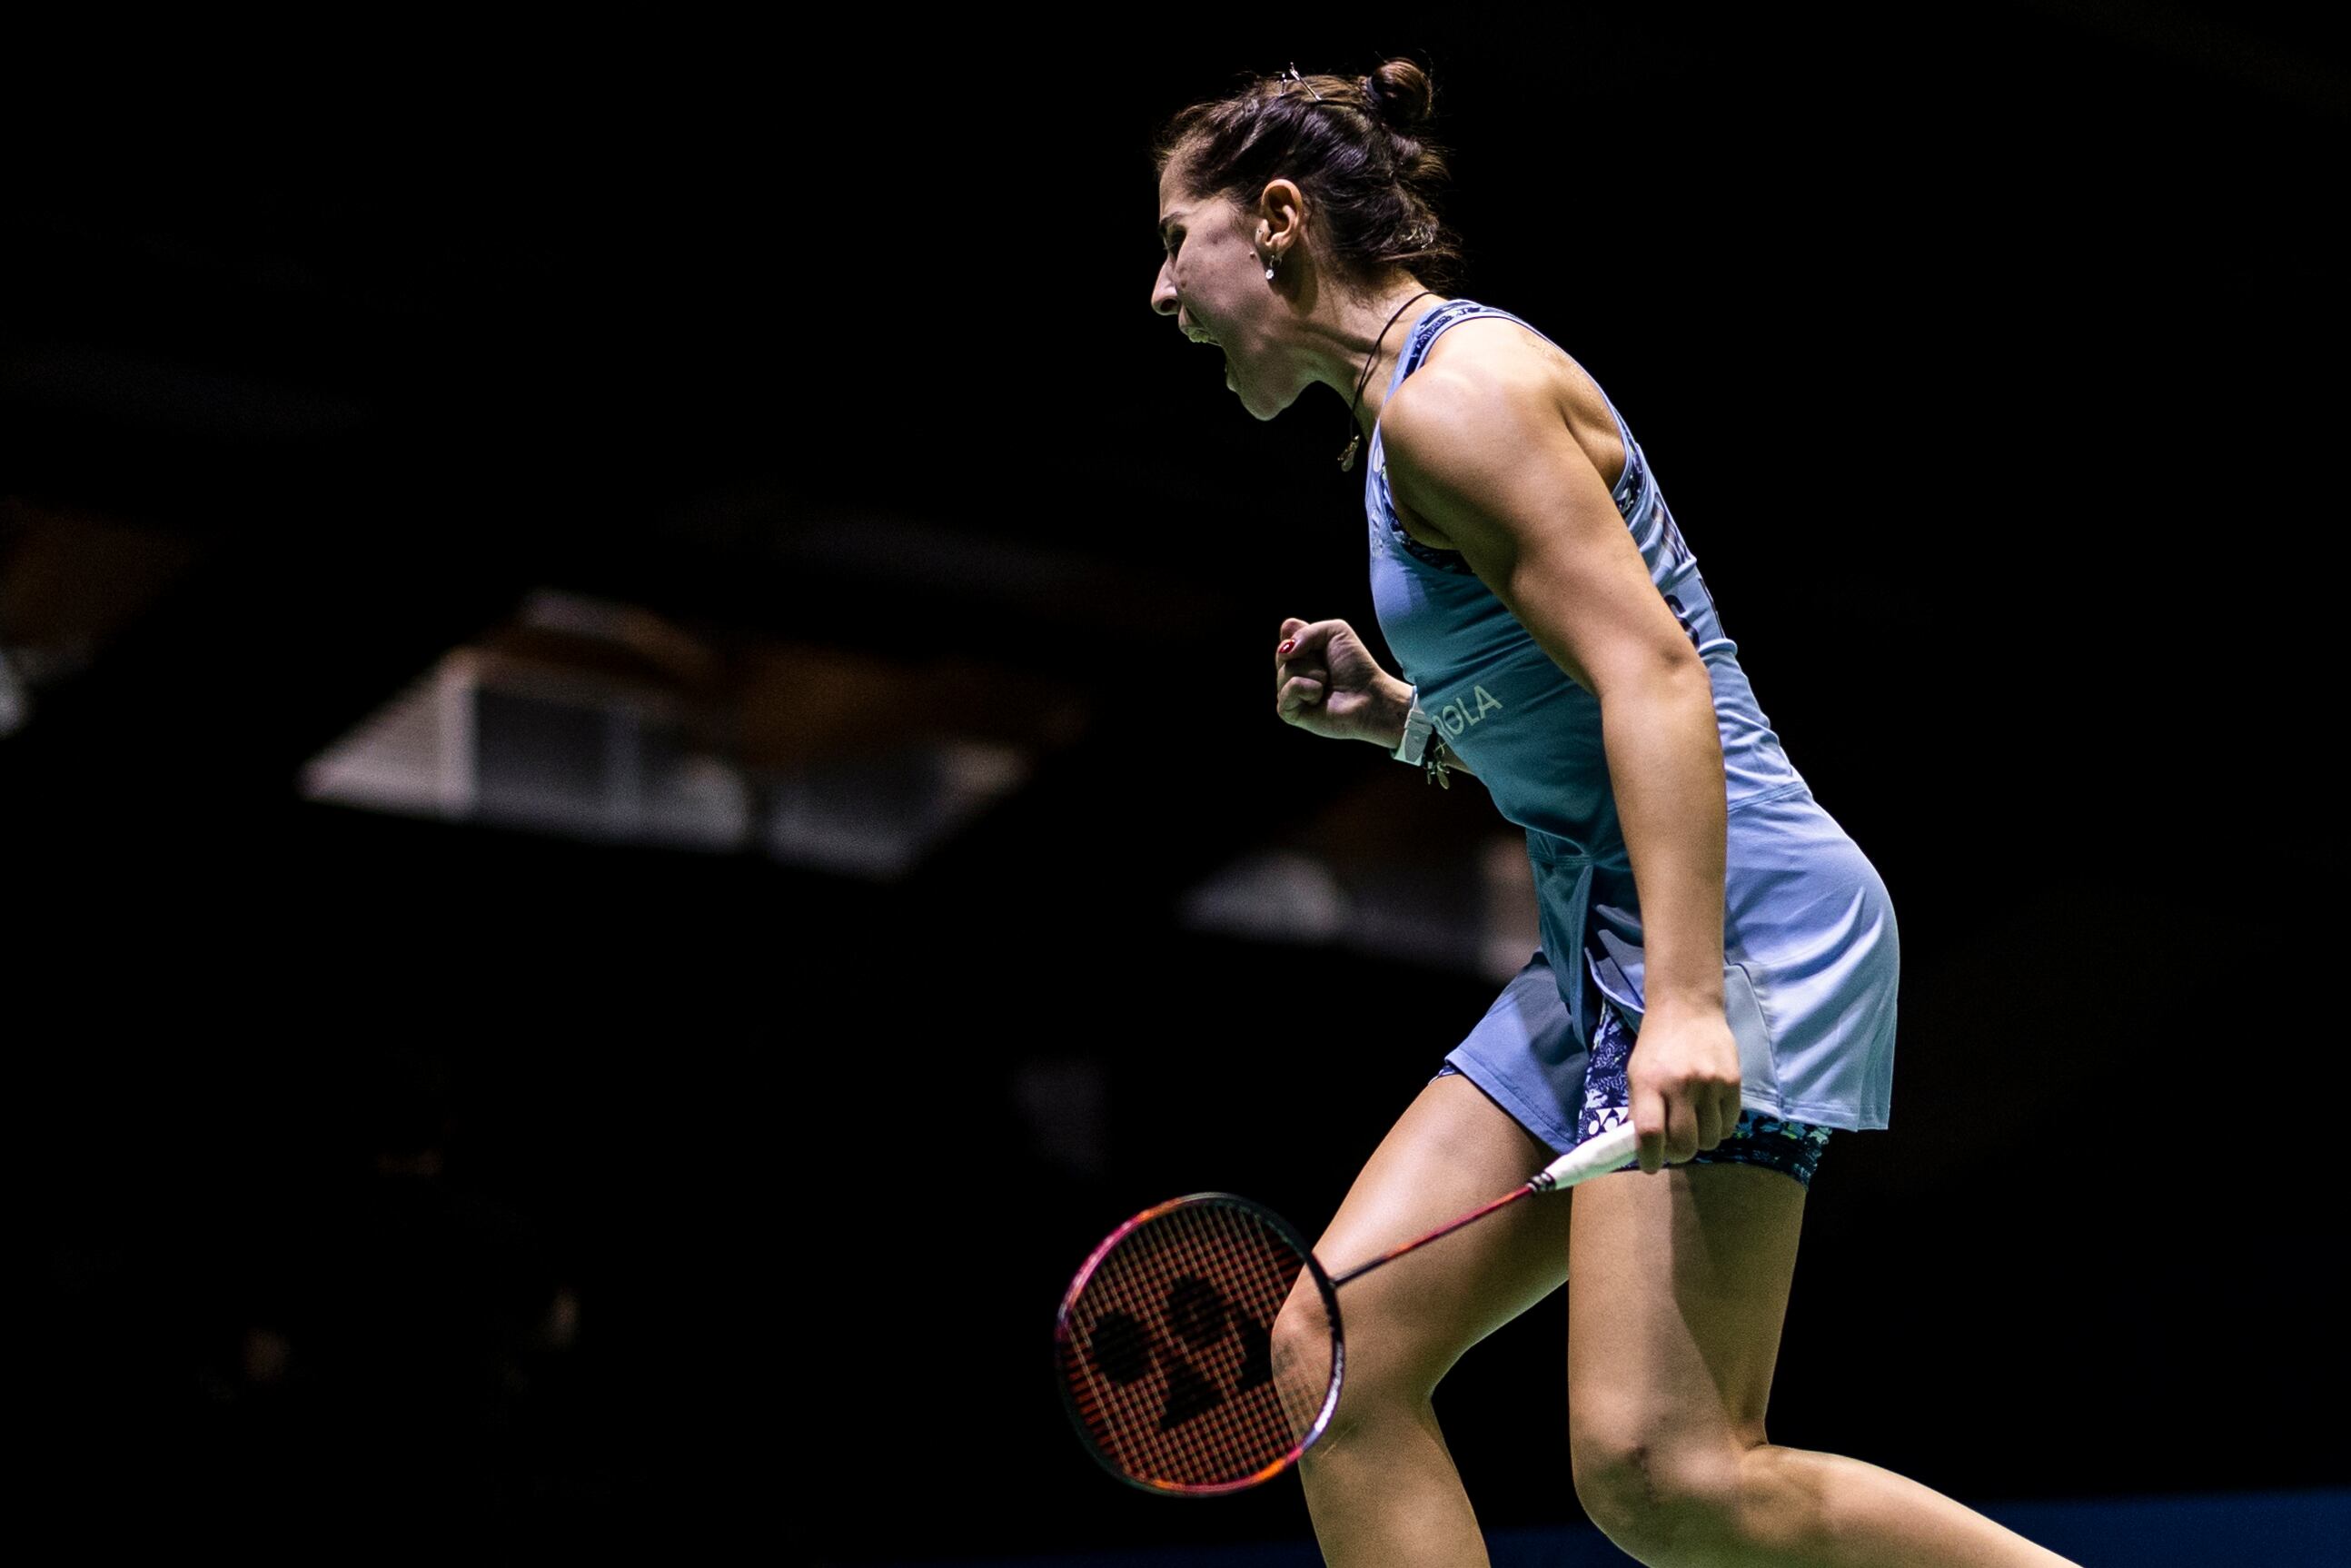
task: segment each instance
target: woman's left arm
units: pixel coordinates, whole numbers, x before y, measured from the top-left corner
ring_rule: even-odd
[[[1570,432],[1535,368],[1498,355],[1470,371],[1428,363],[1399,386],[1379,415],[1389,490],[1400,510],[1438,530],[1563,671],[1597,698],[1612,787],[1639,899],[1645,940],[1644,1017],[1630,1069],[1643,1170],[1653,1171],[1715,1145],[1736,1126],[1740,1105],[1738,1047],[1725,1018],[1722,994],[1726,785],[1709,674],[1655,585],[1602,477]]]

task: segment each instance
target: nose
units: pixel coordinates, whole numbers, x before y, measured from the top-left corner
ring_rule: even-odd
[[[1168,262],[1164,258],[1155,279],[1152,298],[1152,307],[1156,313],[1165,316],[1175,314],[1178,308],[1178,298],[1170,273]]]

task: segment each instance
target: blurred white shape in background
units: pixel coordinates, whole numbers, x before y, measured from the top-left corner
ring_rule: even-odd
[[[687,748],[682,705],[671,696],[591,674],[539,668],[472,649],[460,649],[305,768],[306,797],[394,812],[480,821],[587,837],[716,850],[743,848],[751,839],[751,790],[737,768],[722,758]]]
[[[892,880],[912,870],[925,852],[987,805],[1026,779],[1030,767],[1020,748],[1008,745],[939,737],[877,755],[818,762],[776,778],[769,783],[766,845],[778,859],[876,880]]]
[[[904,876],[935,846],[1032,775],[1034,745],[952,732],[942,724],[999,721],[1007,711],[1043,737],[1067,737],[1079,722],[1071,702],[985,670],[898,664],[840,652],[766,644],[721,648],[637,608],[542,590],[529,596],[513,623],[442,658],[434,669],[305,768],[305,797],[391,812],[500,824],[586,838],[720,852],[758,850],[785,862],[882,882]]]
[[[11,735],[24,725],[30,713],[30,697],[25,685],[18,677],[5,648],[0,648],[0,738]]]
[[[1224,931],[1266,940],[1309,943],[1329,942],[1341,937],[1350,924],[1351,907],[1347,894],[1330,867],[1320,859],[1300,852],[1278,849],[1247,856],[1188,893],[1182,904],[1182,922],[1189,928]]]
[[[1181,906],[1186,927],[1272,942],[1333,945],[1505,983],[1527,963],[1540,943],[1531,873],[1522,832],[1464,812],[1429,813],[1430,801],[1385,773],[1374,771],[1361,790],[1335,800],[1289,842],[1238,859],[1189,891]]]
[[[1481,923],[1480,972],[1499,985],[1507,982],[1531,959],[1541,942],[1534,882],[1522,832],[1492,833],[1484,841],[1480,860],[1484,906]]]

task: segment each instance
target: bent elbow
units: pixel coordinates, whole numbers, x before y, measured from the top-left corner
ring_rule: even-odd
[[[1677,643],[1651,648],[1593,672],[1597,681],[1593,693],[1601,705],[1700,703],[1711,712],[1713,706],[1712,676],[1708,665],[1690,643]]]

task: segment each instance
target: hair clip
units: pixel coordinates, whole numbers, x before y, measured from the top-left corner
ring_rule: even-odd
[[[1319,90],[1313,88],[1312,84],[1306,82],[1297,70],[1293,60],[1290,65],[1286,72],[1279,74],[1276,79],[1283,84],[1283,91],[1290,82],[1307,86],[1315,101],[1322,101]]]

